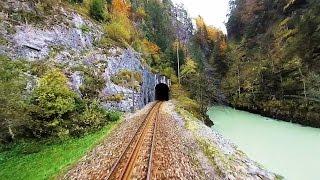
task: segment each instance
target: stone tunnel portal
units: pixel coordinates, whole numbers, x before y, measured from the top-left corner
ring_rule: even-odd
[[[170,92],[168,85],[163,83],[160,83],[156,85],[155,90],[155,100],[164,101],[168,101],[169,99],[169,90]]]

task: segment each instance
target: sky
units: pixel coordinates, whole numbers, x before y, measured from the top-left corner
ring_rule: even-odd
[[[191,17],[194,18],[200,15],[203,17],[207,25],[211,25],[215,27],[220,28],[225,34],[226,32],[226,28],[224,23],[228,20],[227,19],[226,17],[228,12],[228,1],[230,0],[171,0],[175,3],[182,3],[188,12]]]

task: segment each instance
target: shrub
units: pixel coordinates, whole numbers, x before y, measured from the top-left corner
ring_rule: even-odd
[[[22,126],[27,123],[28,117],[26,112],[27,104],[24,98],[24,89],[26,86],[27,82],[23,72],[26,67],[24,63],[20,61],[14,61],[4,56],[0,56],[0,144],[4,142],[12,141],[16,136],[20,134],[23,130]]]
[[[30,114],[32,118],[32,122],[29,127],[35,137],[40,137],[56,136],[60,137],[67,136],[69,133],[67,126],[71,118],[77,107],[77,103],[80,101],[78,96],[68,87],[67,83],[67,79],[61,71],[57,69],[52,69],[45,73],[43,77],[40,78],[38,87],[33,92],[31,100],[32,108],[30,111]]]
[[[122,115],[122,113],[117,111],[107,111],[107,119],[112,122],[118,121],[121,117]]]
[[[112,47],[114,47],[127,48],[127,44],[119,41],[117,41],[109,37],[107,36],[109,35],[106,35],[99,40],[101,41],[98,41],[97,46],[98,46],[103,49],[104,49],[104,53],[106,54],[110,53],[107,51]]]
[[[99,100],[96,99],[91,102],[89,100],[88,103],[85,107],[84,111],[78,116],[77,116],[73,119],[72,130],[72,135],[79,136],[91,132],[95,130],[100,129],[104,126],[110,121],[114,122],[115,121],[119,120],[121,116],[121,113],[114,111],[108,111],[104,109],[101,105]]]
[[[105,100],[108,101],[112,101],[119,102],[123,100],[124,100],[125,97],[123,93],[118,93],[120,94],[116,94],[106,97]]]
[[[173,84],[171,87],[171,90],[172,98],[176,99],[179,103],[177,104],[179,107],[184,109],[190,112],[195,116],[200,119],[202,119],[203,116],[202,115],[200,104],[196,101],[190,98],[190,94],[186,91],[185,91],[181,85],[177,84]]]
[[[31,75],[34,75],[40,77],[44,75],[50,68],[45,61],[33,61],[35,62],[31,62],[30,65],[31,65],[30,70]]]
[[[132,27],[130,20],[126,17],[122,15],[120,15],[114,18],[113,19],[111,23],[105,26],[105,30],[108,36],[114,40],[117,41],[121,42],[125,42],[129,43],[131,41],[133,28]]]
[[[100,92],[103,88],[105,85],[105,81],[102,76],[97,75],[92,71],[94,70],[86,69],[82,72],[84,72],[84,80],[83,84],[80,88],[80,90],[82,94],[83,97],[86,98],[90,99],[97,98]]]
[[[3,37],[0,37],[0,45],[6,46],[8,44],[8,40]]]
[[[139,90],[140,86],[140,85],[142,82],[143,81],[141,73],[137,71],[123,70],[122,69],[119,73],[111,77],[111,81],[116,84],[124,87],[131,88],[133,87],[135,90]],[[133,83],[132,81],[133,79]]]
[[[91,17],[100,22],[102,22],[106,20],[107,18],[107,14],[105,10],[105,5],[104,0],[92,0],[90,7],[90,13]]]
[[[83,3],[83,0],[69,0],[69,2],[74,3],[81,3],[79,4]]]
[[[94,130],[99,129],[105,125],[107,121],[107,116],[105,111],[101,106],[99,101],[94,99],[91,103],[86,105],[84,111],[78,116],[77,116],[73,119],[72,130],[72,134],[78,136],[90,131]]]
[[[83,25],[82,24],[80,28],[83,33],[86,33],[90,32],[90,27],[84,24]]]

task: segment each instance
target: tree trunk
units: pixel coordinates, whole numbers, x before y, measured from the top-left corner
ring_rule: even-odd
[[[11,127],[11,122],[9,120],[5,119],[6,123],[7,121],[8,127],[8,131],[10,135],[12,140],[16,139],[15,138],[15,136]]]
[[[178,76],[178,80],[179,84],[181,83],[180,76],[180,67],[179,52],[179,41],[177,41],[177,47],[176,51],[177,57],[177,63],[178,71],[177,69],[178,73],[177,71]]]
[[[306,100],[307,99],[306,86],[305,77],[303,76],[301,68],[299,66],[299,72],[302,78],[303,83],[303,87],[304,91],[303,93]]]
[[[237,68],[238,73],[237,71],[238,83],[238,96],[240,99],[241,91],[240,78],[240,69],[238,64],[238,70]]]

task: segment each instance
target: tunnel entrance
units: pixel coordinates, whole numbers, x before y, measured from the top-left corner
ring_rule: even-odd
[[[164,101],[168,101],[169,99],[169,89],[168,85],[167,85],[163,83],[159,83],[161,84],[157,84],[155,88],[155,100]]]

